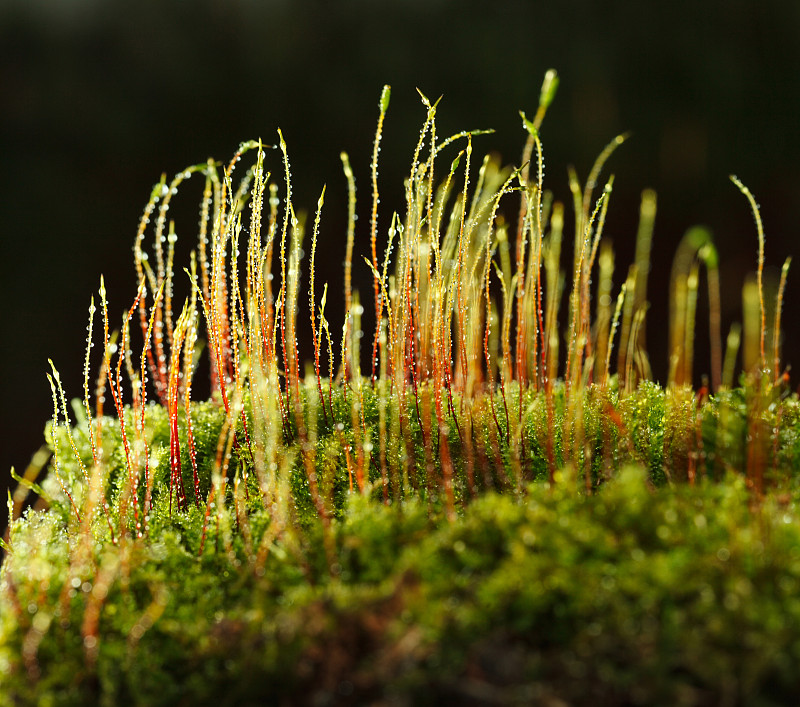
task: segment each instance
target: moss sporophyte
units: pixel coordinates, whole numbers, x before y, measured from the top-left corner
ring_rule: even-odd
[[[346,153],[341,156],[349,197],[341,322],[326,318],[329,289],[314,278],[325,188],[309,227],[294,205],[287,143],[243,142],[227,165],[208,160],[154,186],[133,243],[138,288],[118,332],[112,330],[104,281],[90,304],[82,399],[69,404],[57,370],[52,366],[53,419],[45,431],[51,455],[39,454],[8,499],[9,522],[0,585],[0,704],[524,704],[565,702],[572,704],[788,704],[800,696],[800,532],[796,460],[800,457],[800,404],[786,384],[780,358],[782,302],[789,260],[773,303],[763,291],[764,232],[751,191],[734,177],[757,221],[758,278],[745,292],[744,330],[734,327],[722,346],[718,252],[707,230],[691,228],[677,249],[671,278],[670,369],[666,387],[652,381],[644,339],[650,247],[656,213],[656,194],[643,192],[634,263],[615,285],[615,256],[603,233],[614,181],[600,176],[624,134],[604,148],[583,185],[573,170],[569,180],[575,226],[571,259],[561,258],[566,208],[543,186],[542,124],[559,82],[549,71],[533,118],[520,114],[526,139],[519,168],[472,155],[480,130],[440,138],[435,117],[440,106],[420,93],[426,117],[405,180],[405,214],[379,214],[378,154],[391,91],[382,90],[371,168],[371,213],[363,233],[356,228],[356,181]],[[173,198],[190,178],[203,182],[197,243],[185,269],[176,264],[176,227],[166,216]],[[709,288],[710,383],[694,391],[694,342],[701,265]],[[202,356],[209,361],[211,396],[197,400],[191,383]],[[363,302],[351,279],[355,267],[370,273],[372,290]],[[309,316],[313,349],[299,352],[300,316]],[[306,293],[301,292],[302,243],[310,236]],[[185,302],[174,301],[178,277],[190,284]],[[737,385],[733,381],[741,339],[745,365]],[[36,507],[23,510],[29,490],[39,495]]]

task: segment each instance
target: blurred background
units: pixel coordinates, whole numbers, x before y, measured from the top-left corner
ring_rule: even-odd
[[[543,73],[552,66],[561,76],[560,88],[543,126],[547,186],[568,203],[567,166],[573,164],[582,180],[609,139],[626,130],[634,133],[608,163],[616,179],[605,232],[617,250],[617,286],[632,259],[641,190],[654,187],[659,199],[653,249],[648,342],[656,378],[665,381],[669,270],[676,245],[687,228],[700,222],[712,228],[720,253],[723,288],[723,335],[741,315],[741,285],[757,261],[757,236],[747,202],[727,178],[734,171],[753,191],[761,206],[767,236],[766,260],[776,273],[789,253],[800,254],[796,213],[800,198],[800,4],[794,0],[718,0],[660,3],[625,0],[590,1],[364,0],[4,0],[0,5],[0,277],[0,490],[12,465],[21,473],[40,444],[52,407],[46,375],[50,356],[61,372],[69,397],[80,396],[88,304],[103,272],[108,287],[112,324],[117,327],[137,288],[131,250],[139,216],[154,183],[208,157],[227,160],[242,140],[259,137],[272,143],[280,126],[290,148],[296,204],[313,212],[322,184],[327,184],[319,258],[319,281],[330,280],[328,319],[341,323],[340,289],[346,214],[346,187],[339,160],[340,149],[350,153],[361,199],[354,261],[362,291],[371,287],[369,271],[357,264],[368,249],[369,163],[381,85],[393,85],[381,156],[382,235],[393,210],[402,210],[402,185],[425,113],[415,87],[432,99],[444,95],[437,115],[439,136],[477,127],[497,130],[474,141],[476,154],[497,151],[508,163],[518,163],[525,137],[517,111],[535,112]],[[197,177],[183,189],[170,213],[186,251],[192,246],[202,185]],[[800,273],[790,273],[785,316],[785,360],[798,365],[800,350],[794,303],[800,302]],[[707,342],[705,318],[699,314],[699,349]],[[708,371],[707,357],[698,352],[696,376]]]

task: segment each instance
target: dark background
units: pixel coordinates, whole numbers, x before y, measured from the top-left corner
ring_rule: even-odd
[[[734,171],[752,189],[761,205],[767,234],[767,263],[777,271],[788,254],[797,253],[797,205],[800,201],[800,4],[794,0],[727,0],[651,3],[636,0],[574,0],[486,2],[437,0],[309,2],[270,0],[68,0],[6,0],[0,7],[0,255],[2,265],[0,321],[0,479],[13,464],[20,473],[42,441],[42,429],[51,412],[47,357],[53,357],[71,397],[82,395],[83,348],[89,299],[105,273],[114,327],[136,292],[131,250],[140,212],[163,170],[169,175],[210,156],[226,160],[244,138],[274,141],[276,127],[283,128],[292,162],[296,204],[313,210],[322,184],[328,185],[322,228],[319,279],[331,281],[329,319],[339,325],[341,313],[333,310],[341,280],[346,199],[338,152],[350,152],[359,188],[361,218],[356,238],[356,263],[368,247],[369,162],[381,85],[394,87],[381,153],[382,235],[393,210],[402,208],[402,184],[424,115],[415,86],[432,98],[445,94],[438,113],[440,137],[465,128],[494,127],[496,134],[475,139],[476,154],[496,149],[509,162],[518,162],[525,135],[516,111],[535,112],[543,72],[552,66],[560,72],[561,86],[543,127],[548,187],[569,204],[565,167],[573,163],[583,179],[597,154],[614,135],[630,129],[634,135],[610,160],[616,179],[606,232],[617,248],[617,284],[631,261],[641,189],[652,186],[659,195],[651,280],[648,338],[656,377],[666,377],[667,284],[673,251],[687,227],[700,222],[713,228],[722,262],[724,329],[740,317],[740,291],[744,275],[755,267],[758,241],[748,205],[727,178]],[[197,179],[184,190],[173,211],[182,242],[192,247],[201,186]],[[792,273],[787,294],[785,359],[800,360],[800,339],[795,326],[800,276]],[[362,291],[371,287],[366,266],[356,267]],[[704,357],[695,364],[698,375],[709,368]]]

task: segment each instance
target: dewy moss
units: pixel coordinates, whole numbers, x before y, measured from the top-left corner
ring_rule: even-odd
[[[378,214],[378,155],[390,88],[383,88],[371,170],[371,214],[357,260],[355,181],[345,154],[350,220],[344,241],[344,321],[328,321],[325,305],[335,290],[315,282],[316,245],[324,226],[324,188],[311,225],[307,291],[301,293],[301,244],[308,236],[291,191],[289,151],[281,133],[276,148],[244,142],[226,166],[208,160],[155,185],[133,244],[139,286],[119,332],[111,332],[103,280],[89,320],[83,399],[74,401],[71,414],[57,370],[50,377],[55,407],[46,437],[52,451],[49,473],[39,484],[37,459],[9,498],[9,529],[0,581],[0,704],[359,703],[393,699],[399,705],[482,700],[512,705],[557,699],[575,703],[780,704],[800,694],[800,526],[795,461],[800,458],[800,412],[780,367],[780,320],[788,260],[774,305],[764,298],[764,235],[753,194],[734,177],[757,219],[759,276],[745,299],[745,367],[738,388],[733,385],[740,330],[732,329],[724,356],[719,325],[718,253],[706,231],[691,229],[677,251],[671,285],[670,379],[666,388],[651,381],[644,347],[647,271],[657,198],[644,192],[634,265],[614,285],[614,253],[602,237],[613,177],[595,194],[605,164],[624,136],[609,142],[583,185],[570,174],[575,234],[564,234],[564,206],[544,188],[541,126],[559,81],[548,71],[534,119],[521,114],[526,137],[520,168],[502,167],[494,158],[472,155],[479,130],[443,138],[436,132],[438,103],[421,96],[426,115],[406,181],[406,215]],[[204,182],[195,252],[186,266],[176,263],[174,225],[166,218],[182,182],[198,176]],[[700,265],[708,271],[711,389],[690,387]],[[200,353],[209,359],[212,397],[200,402],[192,393]],[[373,290],[363,301],[351,284],[354,266],[369,268]],[[298,316],[309,316],[313,348],[299,352]],[[192,295],[183,304],[174,300],[175,281],[187,277]],[[21,513],[27,489],[39,495],[37,507]],[[102,359],[92,360],[92,338],[101,341]]]

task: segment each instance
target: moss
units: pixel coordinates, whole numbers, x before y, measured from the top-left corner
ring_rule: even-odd
[[[314,257],[323,196],[313,225],[308,297],[313,333],[313,371],[300,376],[297,331],[300,249],[305,221],[292,206],[288,148],[279,134],[285,192],[270,182],[261,141],[243,142],[230,164],[201,163],[155,186],[133,249],[141,285],[118,339],[109,336],[105,284],[99,290],[103,337],[96,400],[87,395],[69,411],[57,371],[53,370],[54,419],[45,432],[54,457],[41,487],[29,473],[21,483],[41,493],[40,508],[19,513],[21,494],[8,502],[11,520],[0,577],[0,705],[349,704],[787,704],[800,692],[795,667],[800,656],[800,485],[798,479],[800,401],[767,365],[763,330],[748,333],[747,350],[763,352],[735,389],[722,384],[719,355],[712,357],[714,391],[690,388],[697,267],[710,251],[681,250],[673,300],[672,375],[667,387],[650,380],[640,333],[646,310],[645,279],[631,274],[612,308],[611,249],[603,246],[600,301],[594,304],[591,281],[613,182],[593,204],[594,183],[623,135],[602,151],[586,188],[572,178],[576,228],[565,331],[557,329],[564,276],[558,273],[565,208],[543,188],[540,127],[558,80],[548,72],[535,120],[522,119],[528,139],[518,171],[487,157],[472,183],[471,147],[483,130],[438,139],[434,106],[423,96],[427,115],[406,188],[406,216],[394,218],[382,263],[378,258],[377,155],[390,92],[383,92],[373,160],[373,214],[369,224],[376,326],[369,371],[361,372],[361,306],[350,282],[352,250],[348,247],[344,290],[347,312],[337,341],[314,289]],[[195,174],[205,179],[198,247],[191,264],[192,293],[177,320],[172,309],[174,238],[164,233],[167,208],[180,185]],[[212,395],[208,401],[192,400],[191,385],[201,333],[207,341]],[[510,193],[521,198],[515,259],[503,208]],[[437,188],[439,151],[463,143]],[[249,151],[256,161],[237,184],[233,169]],[[139,356],[129,332],[137,311],[144,338]],[[352,172],[344,155],[352,202],[350,232],[356,227]],[[609,370],[618,329],[620,371]],[[736,180],[755,210],[762,252],[763,234],[753,196]],[[147,229],[153,230],[153,254],[143,251]],[[652,221],[655,202],[650,192],[643,209]],[[761,289],[748,305],[764,307]]]
[[[28,576],[30,584],[13,588],[25,611],[16,617],[8,600],[2,605],[4,694],[8,705],[38,697],[56,704],[186,704],[219,699],[224,705],[282,698],[304,703],[350,689],[349,702],[393,695],[404,704],[434,704],[444,699],[468,700],[482,693],[512,704],[548,696],[570,702],[705,704],[724,694],[739,704],[782,704],[800,688],[793,665],[800,656],[800,638],[794,629],[800,619],[800,522],[798,500],[768,499],[756,510],[741,479],[653,492],[641,467],[629,467],[592,498],[575,493],[578,480],[529,486],[523,499],[489,493],[469,506],[456,524],[432,516],[417,502],[386,507],[356,496],[336,528],[338,569],[332,576],[309,560],[315,553],[300,539],[277,543],[261,576],[249,571],[240,546],[195,555],[185,537],[192,532],[192,513],[129,548],[127,577],[109,589],[92,669],[87,668],[85,644],[76,630],[94,595],[80,585],[70,601],[69,623],[56,614],[43,635],[35,658],[39,679],[32,680],[13,645],[24,644],[41,613],[57,606],[68,557],[55,514],[34,514],[14,527],[15,552],[3,567],[3,593],[9,597],[11,577]],[[110,549],[100,544],[94,560],[102,570]]]

